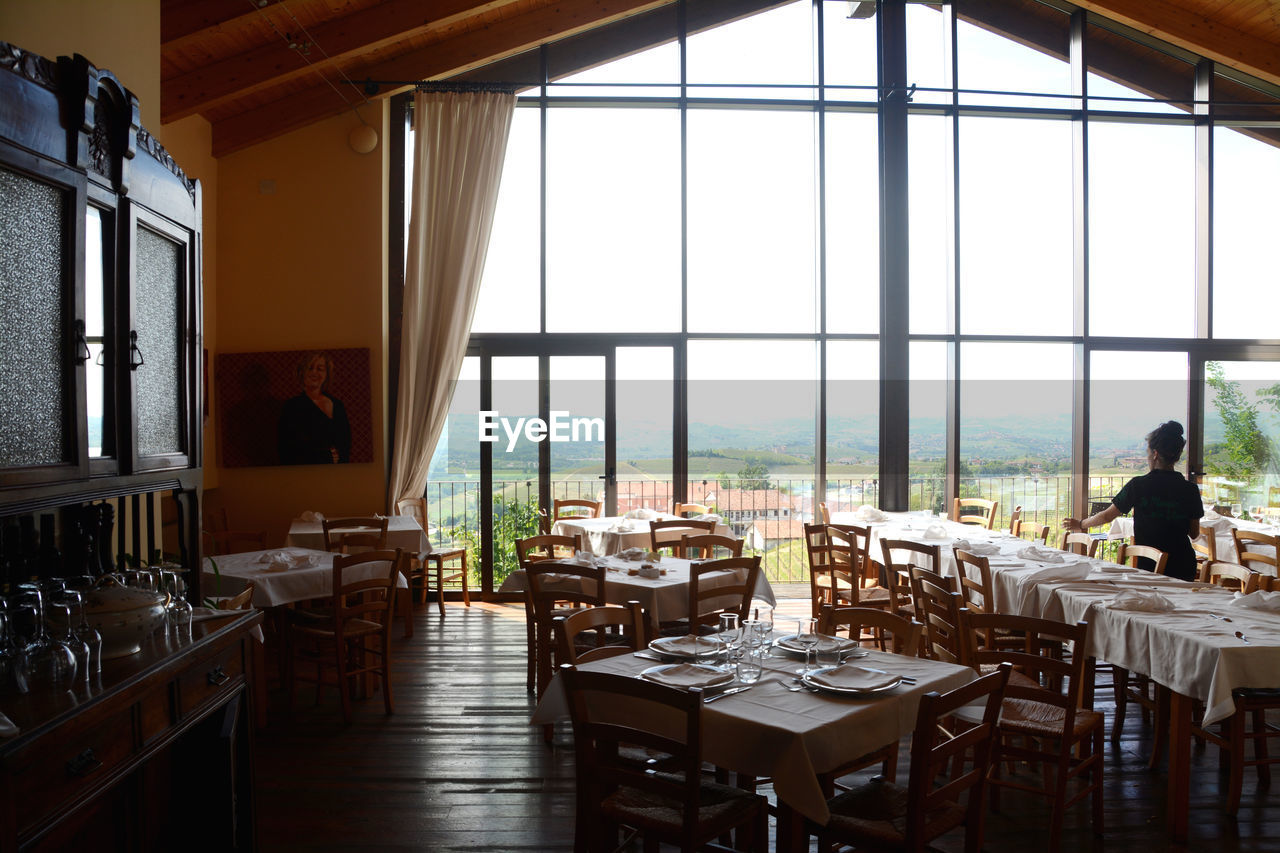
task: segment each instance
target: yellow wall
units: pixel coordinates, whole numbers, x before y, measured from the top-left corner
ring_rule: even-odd
[[[257,468],[223,468],[218,471],[218,502],[228,507],[232,526],[267,530],[272,540],[282,541],[290,519],[308,509],[331,515],[385,512],[385,302],[383,280],[383,144],[371,155],[352,152],[346,139],[356,120],[347,113],[222,158],[218,162],[218,232],[217,353],[325,348],[363,347],[371,349],[374,462],[333,466],[284,466]],[[206,448],[217,439],[208,434]],[[215,465],[216,453],[205,465]]]
[[[154,131],[160,125],[160,0],[0,0],[0,38],[23,49],[53,59],[60,55],[70,56],[79,53],[100,69],[110,70],[122,84],[140,99],[142,125]]]

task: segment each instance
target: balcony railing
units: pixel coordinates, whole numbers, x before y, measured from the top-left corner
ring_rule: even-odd
[[[686,491],[690,501],[710,504],[713,511],[722,516],[734,535],[746,539],[744,553],[761,555],[763,568],[772,583],[808,583],[808,563],[803,540],[803,524],[816,519],[815,482],[812,478],[770,478],[766,481],[731,478],[724,480],[690,480]],[[1072,514],[1072,476],[1004,476],[965,478],[960,481],[960,494],[1000,501],[995,527],[1007,530],[1012,509],[1022,506],[1022,518],[1051,527],[1051,542],[1060,532],[1062,519]],[[436,547],[463,545],[470,550],[471,584],[478,585],[480,560],[480,487],[476,482],[435,480],[428,483],[429,538]],[[495,528],[494,581],[496,586],[517,567],[514,540],[540,532],[536,480],[497,483],[491,495]],[[828,479],[825,499],[830,512],[852,511],[864,504],[879,504],[879,482],[875,479]],[[644,507],[670,510],[673,481],[636,480],[618,482],[618,512]],[[945,480],[941,477],[919,477],[909,480],[909,510],[945,512]],[[599,479],[557,480],[552,489],[554,497],[602,498],[603,486]],[[1125,476],[1103,476],[1089,479],[1089,497],[1095,512],[1104,507],[1129,478]]]

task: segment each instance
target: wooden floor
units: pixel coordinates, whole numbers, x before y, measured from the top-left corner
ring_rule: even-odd
[[[517,607],[475,604],[469,610],[457,604],[442,619],[434,606],[417,608],[415,637],[397,640],[394,687],[396,714],[385,717],[380,696],[357,703],[354,724],[344,727],[333,690],[315,707],[311,687],[300,688],[294,719],[283,719],[283,693],[272,686],[269,727],[255,734],[258,836],[263,851],[359,851],[382,850],[478,851],[571,851],[574,786],[571,741],[566,727],[560,729],[551,747],[526,723],[534,702],[525,691],[523,610]],[[1244,799],[1237,820],[1220,812],[1225,777],[1219,777],[1217,750],[1211,747],[1194,755],[1189,842],[1173,845],[1164,830],[1165,773],[1146,769],[1149,740],[1137,715],[1132,713],[1122,740],[1108,752],[1106,834],[1098,840],[1090,832],[1086,803],[1069,813],[1062,849],[1121,851],[1280,851],[1280,798],[1256,790],[1254,772],[1246,773]],[[1012,853],[1045,849],[1048,810],[1041,799],[1004,794],[1001,813],[989,816],[985,849]],[[947,836],[936,846],[945,851],[963,850],[960,836]],[[778,613],[803,612],[808,602],[787,602]],[[1110,702],[1099,701],[1099,710],[1111,714]]]

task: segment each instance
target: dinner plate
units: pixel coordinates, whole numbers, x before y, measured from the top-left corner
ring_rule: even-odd
[[[828,672],[839,667],[821,667],[800,676],[802,683],[808,687],[818,690],[838,695],[861,696],[874,695],[887,692],[896,688],[903,682],[900,676],[894,676],[891,682],[884,685],[868,689],[858,688],[844,688],[811,680],[813,675]],[[882,672],[879,670],[870,670],[876,672]]]
[[[666,685],[685,689],[721,686],[730,683],[735,679],[733,673],[725,672],[708,665],[693,663],[676,663],[659,665],[646,669],[640,673],[641,677]]]
[[[650,649],[662,655],[689,660],[694,660],[720,654],[723,650],[723,644],[717,639],[699,636],[684,636],[682,637],[664,637],[653,640],[649,645]]]
[[[798,635],[788,635],[774,639],[773,646],[785,652],[798,655],[804,655],[807,647],[798,641]],[[853,650],[858,648],[857,644],[848,638],[838,637],[827,637],[837,641],[839,652],[843,655],[853,654]],[[865,654],[865,650],[861,651]]]

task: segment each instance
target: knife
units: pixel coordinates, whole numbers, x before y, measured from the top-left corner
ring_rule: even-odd
[[[754,684],[750,685],[745,685],[729,689],[705,699],[703,704],[708,704],[718,700],[727,696],[743,692],[752,688]]]

